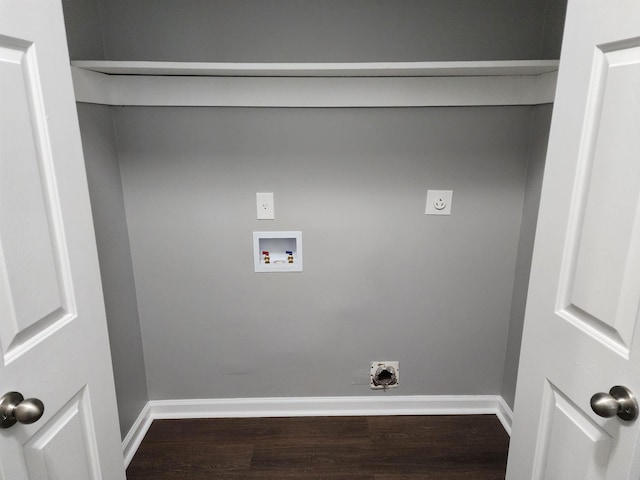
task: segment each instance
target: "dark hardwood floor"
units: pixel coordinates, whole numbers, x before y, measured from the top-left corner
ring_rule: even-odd
[[[277,480],[463,480],[504,480],[509,439],[495,415],[469,415],[461,416],[323,417],[219,419],[155,420],[126,472],[128,480]]]

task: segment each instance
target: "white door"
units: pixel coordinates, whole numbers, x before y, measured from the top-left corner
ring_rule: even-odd
[[[533,261],[514,414],[514,421],[507,475],[508,480],[531,479],[583,480],[587,479],[640,480],[640,421],[630,422],[617,417],[601,418],[591,409],[590,400],[596,392],[607,392],[615,385],[622,385],[640,395],[640,328],[637,328],[640,303],[640,38],[640,0],[569,0],[568,11]]]
[[[40,399],[45,405],[44,416],[31,425],[18,424],[0,430],[0,478],[7,480],[120,480],[125,478],[118,427],[113,380],[94,236],[60,0],[0,0],[0,395],[12,391]]]

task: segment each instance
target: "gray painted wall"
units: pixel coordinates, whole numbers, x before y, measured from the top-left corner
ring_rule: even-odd
[[[542,184],[552,110],[552,105],[542,105],[536,107],[531,132],[531,145],[525,190],[515,279],[511,306],[510,325],[504,369],[504,381],[502,391],[502,396],[509,406],[513,409],[521,343],[531,264]]]
[[[526,285],[535,204],[536,160],[530,161],[526,192],[524,184],[531,108],[509,108],[349,110],[117,109],[132,239],[152,398],[288,395],[371,394],[362,384],[370,358],[402,360],[402,387],[393,393],[502,393],[512,404]],[[71,59],[211,61],[382,61],[558,58],[566,1],[546,0],[508,1],[274,0],[267,3],[253,0],[63,0]],[[119,198],[115,144],[107,107],[79,106],[99,243],[123,433],[130,426],[146,398],[142,351],[122,202]],[[303,229],[306,255],[305,273],[275,277],[252,274],[250,232],[256,229]],[[446,220],[423,216],[425,188],[455,188],[454,215]],[[259,190],[275,190],[278,221],[267,223],[254,220],[254,193]],[[541,150],[545,113],[536,113],[533,155]]]
[[[567,0],[548,0],[546,7],[544,29],[541,54],[541,58],[546,59],[559,59],[560,55],[563,35],[567,4]]]
[[[83,59],[104,60],[105,56],[104,44],[102,32],[103,27],[102,8],[101,0],[62,0],[69,53],[71,60]]]
[[[121,60],[267,62],[429,61],[535,59],[548,55],[557,58],[553,43],[562,24],[551,22],[546,14],[565,2],[561,0],[446,0],[268,0],[104,0],[106,59]],[[549,45],[542,50],[543,38],[549,38]]]
[[[381,395],[362,384],[371,360],[400,360],[401,387],[385,394],[500,394],[518,245],[532,113],[532,107],[361,109],[145,108],[116,108],[115,120],[151,399],[234,397],[354,395]],[[304,273],[254,274],[251,239],[253,230],[303,230]],[[455,190],[452,217],[424,216],[426,188]],[[255,192],[274,191],[277,221],[255,221]]]
[[[123,439],[148,400],[145,368],[142,350],[142,342],[131,259],[129,239],[124,206],[121,179],[117,156],[112,113],[110,107],[78,103],[78,110],[98,251],[112,357],[121,432]]]

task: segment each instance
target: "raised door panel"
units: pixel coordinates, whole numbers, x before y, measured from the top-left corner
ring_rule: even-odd
[[[640,188],[640,163],[637,157],[640,150],[640,96],[637,89],[640,84],[640,47],[632,41],[600,46],[596,49],[582,143],[580,149],[579,181],[574,200],[574,213],[567,248],[559,310],[561,316],[628,359],[631,340],[636,326],[640,301]]]
[[[46,335],[47,331],[69,321],[74,317],[68,264],[60,220],[60,210],[55,193],[55,180],[52,174],[51,151],[34,45],[27,41],[0,36],[0,203],[3,207],[0,211],[0,274],[3,280],[0,284],[0,344],[6,364]]]
[[[540,435],[533,479],[538,480],[566,480],[571,479],[592,480],[604,479],[612,445],[612,436],[592,420],[589,413],[582,410],[556,387],[549,382],[545,386]]]
[[[28,471],[31,479],[52,480],[84,479],[91,480],[100,479],[100,471],[90,404],[88,387],[84,389],[76,395],[45,424],[24,446],[24,455]]]

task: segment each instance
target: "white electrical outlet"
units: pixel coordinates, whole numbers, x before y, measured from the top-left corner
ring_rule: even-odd
[[[272,220],[275,218],[274,209],[274,193],[256,193],[257,219]]]
[[[427,195],[426,207],[425,214],[430,215],[451,215],[452,200],[453,192],[452,190],[428,190]]]

